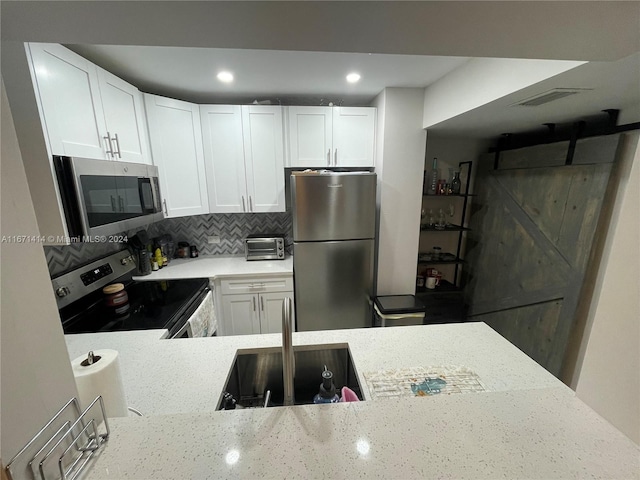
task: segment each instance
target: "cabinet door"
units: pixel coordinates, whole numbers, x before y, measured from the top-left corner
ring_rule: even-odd
[[[58,44],[48,44],[30,43],[29,47],[32,63],[32,71],[43,127],[49,140],[51,151],[53,155],[76,156],[97,159],[107,159],[106,127],[101,102],[96,67],[85,59]]]
[[[288,107],[289,143],[290,167],[327,167],[332,165],[332,107]]]
[[[376,109],[369,107],[334,107],[333,112],[333,166],[346,167],[374,167]]]
[[[283,125],[282,107],[276,106],[242,106],[242,113],[244,149],[244,156],[246,172],[246,180],[249,211],[254,212],[284,212],[286,208],[285,203]]]
[[[144,98],[148,122],[153,160],[154,164],[158,167],[161,185],[161,192],[165,206],[165,216],[176,217],[209,213],[205,167],[199,110],[197,105],[158,96],[145,94]]]
[[[287,296],[293,300],[294,296],[292,291],[290,292],[266,293],[259,295],[260,305],[260,325],[262,334],[271,333],[282,333],[282,311],[283,301]],[[296,308],[292,308],[292,316],[294,313]],[[293,325],[295,325],[295,318],[292,318]]]
[[[151,160],[149,157],[145,126],[146,124],[141,93],[138,89],[112,74],[98,67],[98,76],[103,109],[108,132],[113,140],[114,159],[130,162],[151,164]]]
[[[245,295],[223,295],[222,299],[223,315],[221,320],[225,326],[223,328],[225,336],[230,335],[260,334],[260,325],[258,301],[258,295],[243,294]]]
[[[200,112],[203,138],[206,173],[210,213],[237,213],[248,212],[249,205],[246,190],[244,157],[242,131],[241,106],[225,105],[200,105]]]

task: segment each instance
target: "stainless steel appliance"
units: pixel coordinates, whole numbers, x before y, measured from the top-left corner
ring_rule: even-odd
[[[54,163],[69,234],[72,237],[90,237],[110,235],[152,223],[163,218],[157,166],[121,162],[54,156]]]
[[[284,235],[280,234],[251,234],[245,240],[245,257],[247,261],[256,260],[284,260],[285,256],[285,244]]]
[[[293,221],[295,302],[297,331],[303,331],[368,327],[372,324],[373,265],[375,242],[376,174],[368,172],[305,171],[291,173],[291,186]]]
[[[187,326],[191,317],[206,298],[211,298],[208,278],[155,281],[135,281],[131,278],[136,269],[133,257],[127,249],[98,259],[52,279],[52,284],[56,297],[64,334],[154,329],[169,329],[168,338],[180,338],[190,331]],[[129,309],[113,309],[106,302],[101,288],[111,283],[123,283],[128,296]],[[214,332],[207,332],[207,336],[211,336]]]

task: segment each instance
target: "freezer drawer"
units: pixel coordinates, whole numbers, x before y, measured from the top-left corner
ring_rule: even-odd
[[[374,239],[362,240],[294,243],[294,275],[297,331],[306,331],[368,327],[372,325],[372,292]]]

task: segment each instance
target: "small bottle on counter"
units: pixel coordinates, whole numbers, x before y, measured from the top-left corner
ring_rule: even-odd
[[[160,248],[157,248],[154,253],[155,259],[159,268],[162,268],[164,264],[163,261],[163,257]]]
[[[190,246],[190,256],[191,258],[195,258],[199,256],[199,253],[197,248],[195,245],[191,245],[193,246]]]

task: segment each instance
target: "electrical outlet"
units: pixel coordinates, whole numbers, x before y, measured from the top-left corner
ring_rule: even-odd
[[[211,235],[213,236],[208,236],[207,242],[209,243],[207,244],[219,244],[220,242],[220,236],[218,235]]]

